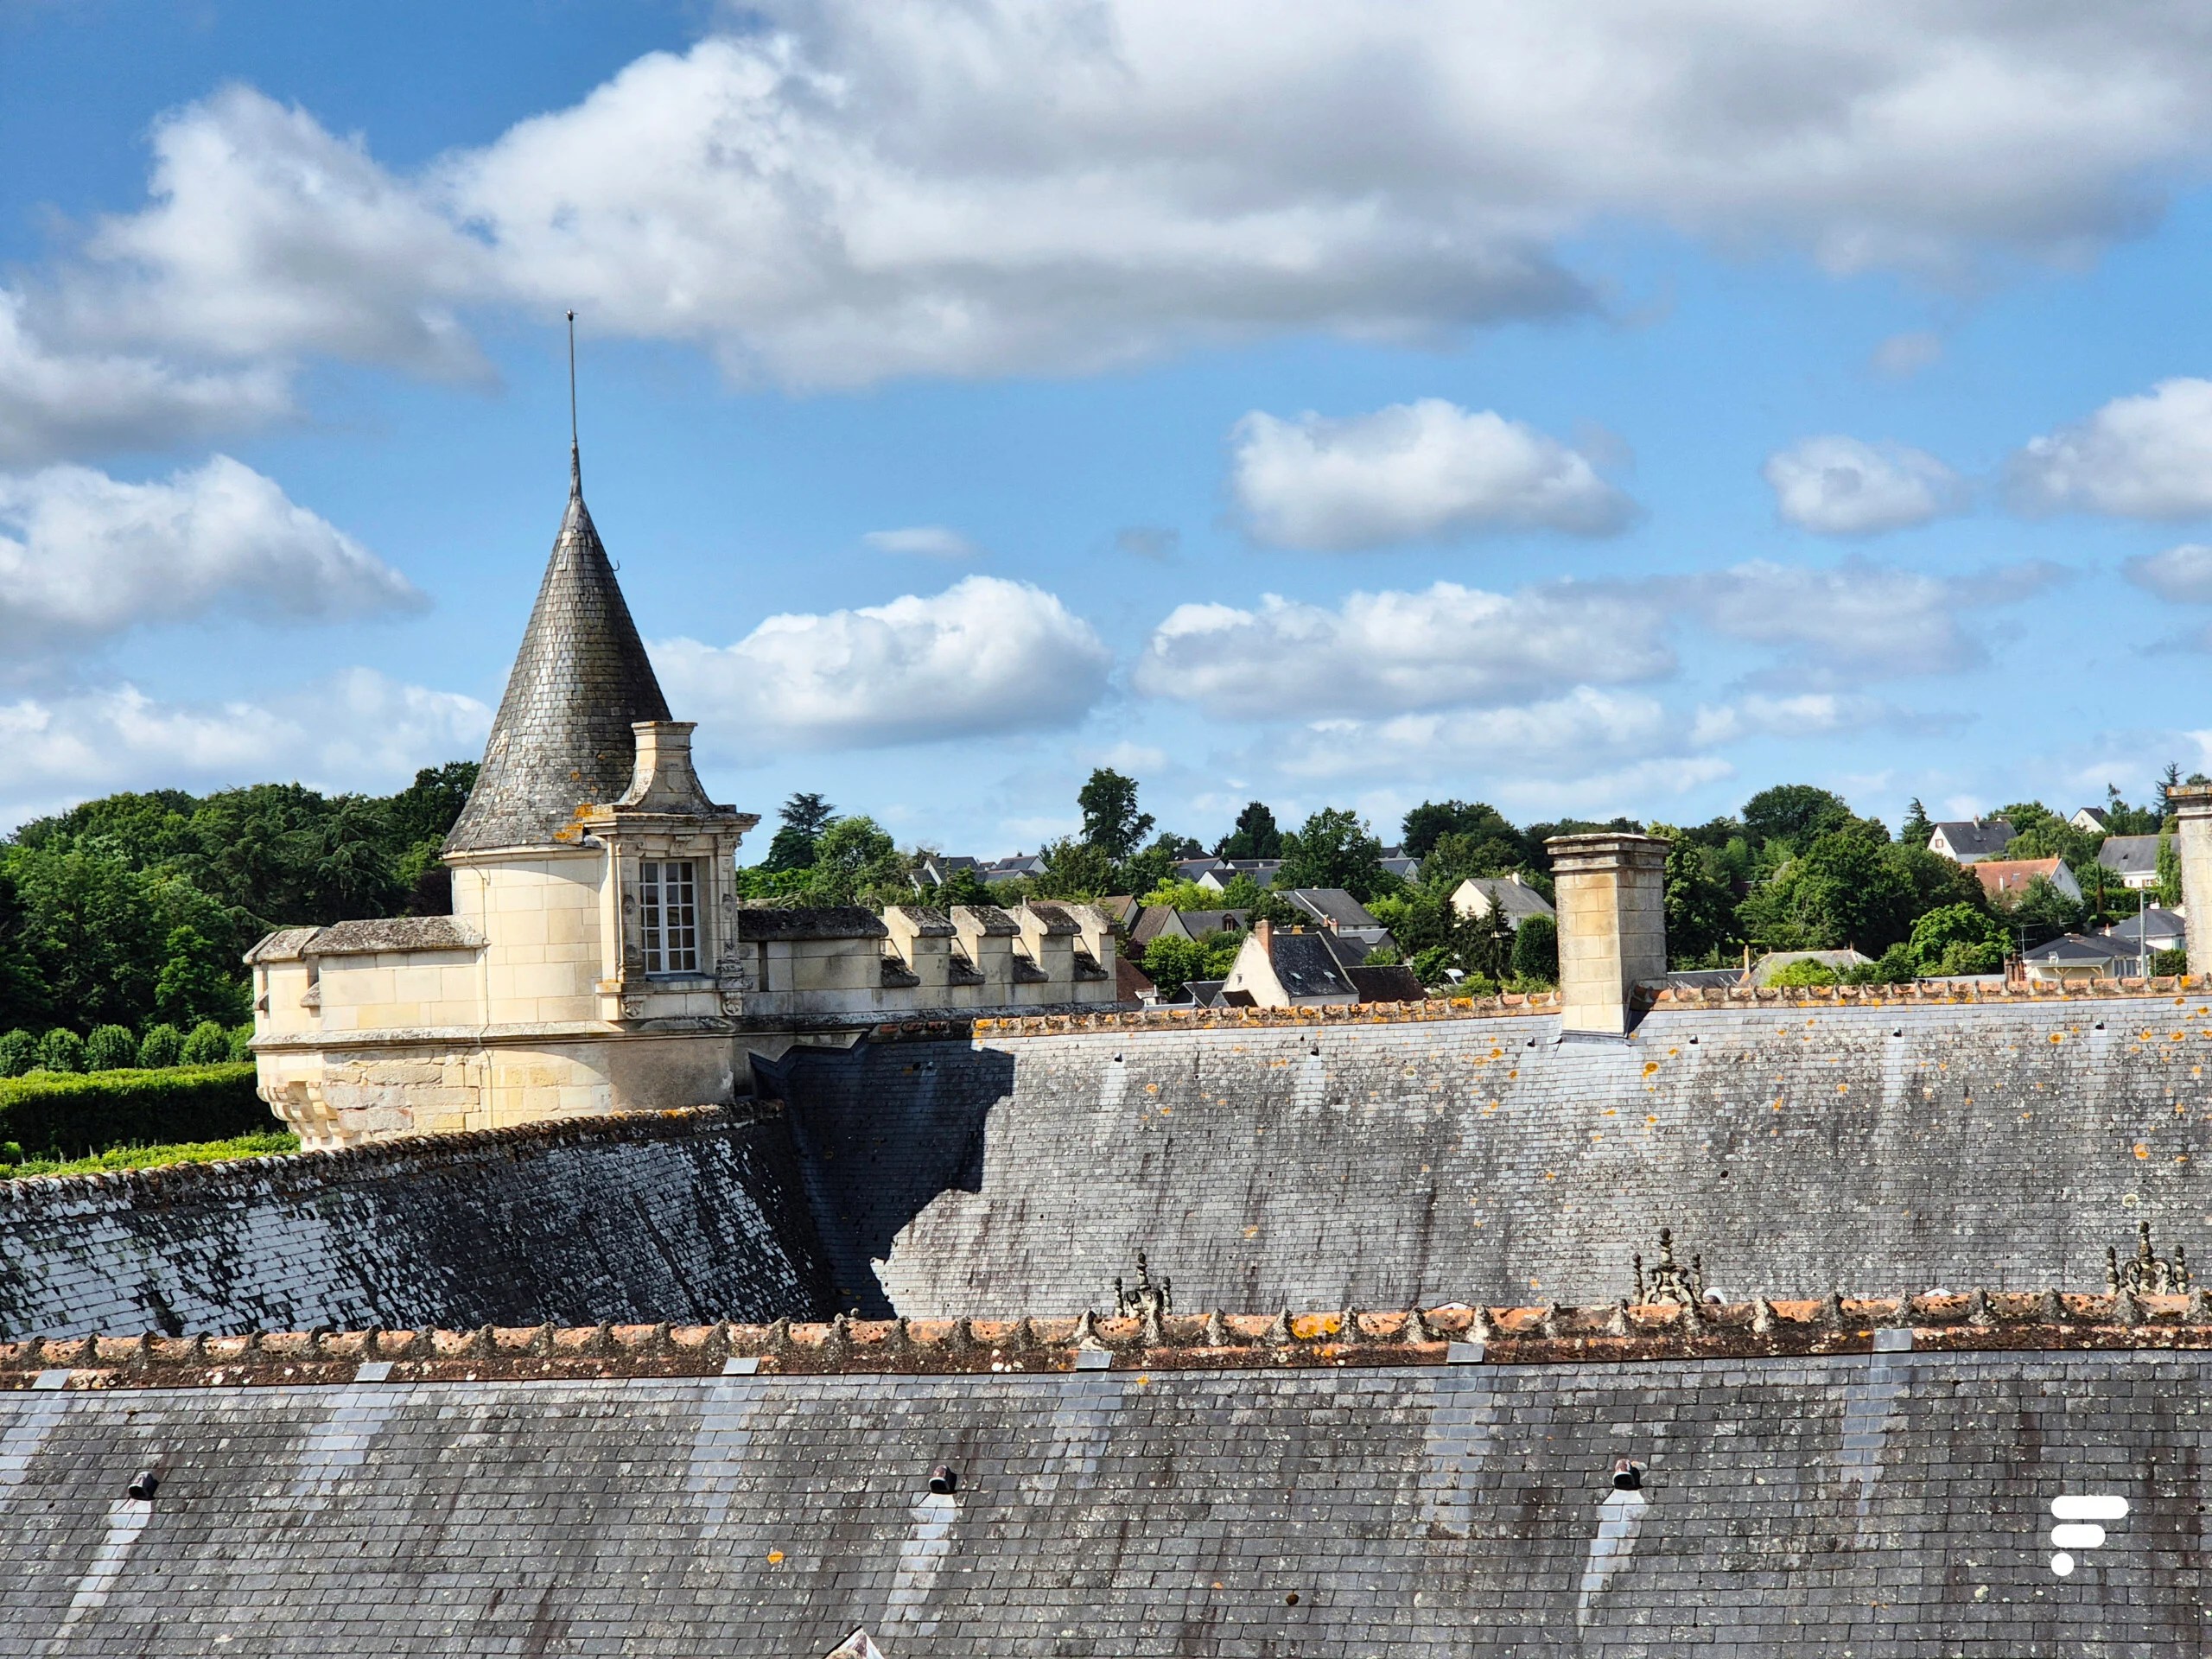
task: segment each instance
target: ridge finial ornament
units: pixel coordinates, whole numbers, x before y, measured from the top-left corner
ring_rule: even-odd
[[[2156,1255],[2152,1249],[2150,1222],[2143,1221],[2138,1224],[2138,1243],[2134,1258],[2122,1266],[2113,1248],[2107,1248],[2107,1279],[2109,1291],[2116,1294],[2124,1290],[2133,1294],[2188,1294],[2191,1283],[2183,1247],[2176,1244],[2171,1262]]]
[[[1695,1306],[1704,1300],[1705,1289],[1700,1255],[1694,1254],[1688,1269],[1675,1261],[1670,1229],[1662,1227],[1659,1233],[1660,1254],[1648,1277],[1640,1251],[1631,1256],[1637,1301],[1639,1305],[1673,1305]]]
[[[1115,1281],[1116,1304],[1117,1317],[1134,1318],[1154,1325],[1172,1312],[1172,1282],[1164,1277],[1155,1284],[1150,1278],[1146,1252],[1141,1249],[1136,1253],[1137,1274],[1135,1286],[1125,1288],[1124,1281],[1118,1275]]]

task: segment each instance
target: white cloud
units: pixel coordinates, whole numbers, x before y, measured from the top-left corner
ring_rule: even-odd
[[[1545,702],[1496,709],[1457,709],[1373,720],[1324,721],[1288,734],[1269,752],[1271,763],[1287,779],[1332,785],[1377,779],[1395,785],[1464,779],[1471,770],[1481,772],[1484,796],[1522,809],[1648,813],[1652,795],[1683,793],[1732,774],[1732,766],[1719,757],[1691,753],[1679,719],[1652,697],[1583,688]]]
[[[156,340],[193,350],[247,359],[314,350],[445,378],[482,374],[483,362],[453,309],[462,298],[489,296],[498,281],[486,250],[462,232],[436,193],[391,176],[370,156],[364,139],[334,137],[301,108],[288,108],[247,87],[233,86],[163,118],[154,127],[153,205],[136,214],[104,219],[86,246],[101,270],[71,284],[63,314],[86,337]]]
[[[944,526],[917,526],[868,532],[861,540],[877,551],[902,555],[914,555],[950,560],[966,560],[977,556],[982,551],[972,541]]]
[[[490,723],[490,709],[473,698],[395,682],[365,668],[353,668],[318,683],[253,700],[211,704],[162,702],[129,683],[0,704],[0,748],[10,759],[0,781],[0,823],[10,823],[118,788],[214,788],[289,777],[321,788],[385,790],[399,786],[420,766],[479,753]]]
[[[2212,512],[2212,380],[2177,377],[2160,383],[2146,394],[2113,399],[2080,423],[2031,441],[2012,459],[2012,480],[2014,502],[2023,512],[2041,512],[2073,509],[2144,519],[2178,519]]]
[[[2183,543],[2155,554],[2130,557],[2122,567],[2126,580],[2163,599],[2177,603],[2212,603],[2212,546],[2198,543]]]
[[[1941,360],[1945,347],[1942,335],[1931,330],[1904,331],[1887,337],[1878,343],[1870,358],[1871,366],[1879,374],[1892,379],[1905,379]]]
[[[654,660],[672,701],[718,724],[746,748],[859,748],[1060,727],[1076,723],[1103,696],[1111,658],[1094,631],[1052,595],[1027,583],[973,575],[934,597],[903,596],[884,605],[823,613],[771,616],[736,645],[717,648],[683,638],[655,645]]]
[[[1809,692],[1784,696],[1747,695],[1732,704],[1700,707],[1691,727],[1691,743],[1700,747],[1737,741],[1751,734],[1803,738],[1859,729],[1897,717],[1897,711],[1873,698],[1827,692]]]
[[[1547,696],[1585,682],[1620,683],[1653,678],[1672,671],[1675,660],[1663,641],[1665,607],[1637,590],[1610,585],[1561,583],[1502,594],[1440,582],[1423,592],[1353,593],[1333,609],[1266,595],[1255,611],[1199,602],[1179,606],[1156,627],[1134,671],[1133,685],[1143,695],[1195,702],[1211,714],[1232,718],[1297,719],[1328,715],[1370,715]]]
[[[1633,504],[1601,478],[1586,456],[1517,421],[1430,397],[1347,419],[1330,421],[1311,412],[1291,423],[1258,411],[1245,416],[1234,434],[1233,488],[1255,538],[1278,546],[1336,550],[1497,530],[1544,528],[1586,535],[1609,534],[1625,526]]]
[[[2087,10],[1974,0],[1935,9],[1891,0],[1531,9],[1503,0],[1190,5],[1123,0],[1041,10],[993,0],[823,0],[772,8],[768,25],[638,60],[583,99],[402,180],[298,112],[231,88],[157,128],[154,207],[103,226],[87,251],[124,277],[94,309],[121,328],[238,353],[328,350],[448,373],[472,363],[459,308],[493,300],[550,315],[574,302],[594,328],[704,344],[734,371],[806,384],[855,384],[905,373],[989,374],[1094,367],[1200,340],[1302,329],[1411,340],[1590,302],[1554,250],[1579,228],[1628,219],[1745,247],[1796,245],[1839,272],[1893,266],[1955,277],[2004,256],[2068,259],[2154,220],[2164,183],[2203,159],[2212,130],[2212,19],[2185,0]]]
[[[290,397],[283,374],[266,365],[226,372],[185,372],[147,357],[102,352],[56,352],[35,335],[26,320],[22,296],[0,289],[0,465],[31,465],[82,453],[167,446],[273,421],[290,412]]]
[[[1916,525],[1966,505],[1966,493],[1958,477],[1940,461],[1917,449],[1894,443],[1872,444],[1847,436],[1830,435],[1808,438],[1768,459],[1762,474],[1776,493],[1778,512],[1786,521],[1820,534],[1863,536]]]
[[[83,467],[61,466],[19,475],[0,474],[0,643],[20,667],[140,625],[188,620],[221,610],[267,620],[322,620],[421,608],[427,601],[406,578],[317,515],[291,502],[273,481],[226,456],[156,482],[129,484]]]
[[[1974,665],[1986,659],[1986,647],[1965,621],[1967,613],[2022,601],[2063,579],[2064,574],[2049,564],[2023,563],[1952,580],[1853,559],[1834,570],[1753,563],[1676,582],[1681,601],[1709,626],[1727,637],[1782,649],[1783,663],[1769,677],[1822,684],[1866,678],[1944,673]]]

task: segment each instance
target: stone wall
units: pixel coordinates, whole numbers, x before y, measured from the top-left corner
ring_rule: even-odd
[[[953,1656],[1359,1656],[1383,1659],[1561,1652],[1883,1659],[1953,1654],[2165,1656],[2201,1650],[2212,1483],[2202,1354],[1888,1352],[1789,1360],[1001,1376],[758,1376],[0,1393],[0,1651],[124,1656],[344,1656],[400,1653],[818,1656],[862,1625],[889,1659]],[[2050,1502],[2070,1492],[2124,1497],[2129,1513],[2067,1578],[2051,1572]],[[1610,1474],[1618,1459],[1643,1465],[1641,1491],[1617,1495]],[[150,1503],[124,1498],[135,1473],[161,1466]],[[927,1491],[938,1463],[960,1470],[957,1493]]]
[[[1629,1290],[1631,1250],[1652,1253],[1662,1226],[1731,1294],[1893,1294],[1903,1287],[2102,1287],[2107,1246],[2130,1250],[2138,1220],[2211,1261],[2212,1199],[2202,1170],[2212,1137],[2212,1006],[2198,995],[1934,1005],[1660,1007],[1626,1043],[1558,1043],[1552,1014],[1381,1022],[1259,1020],[1175,1030],[1132,1028],[867,1045],[850,1056],[801,1055],[785,1088],[827,1249],[858,1302],[918,1316],[1066,1313],[1106,1305],[1141,1248],[1185,1307],[1408,1306],[1417,1300],[1606,1300]],[[884,1261],[878,1282],[855,1286],[870,1260]]]
[[[615,1321],[802,1314],[822,1306],[830,1294],[781,1117],[748,1109],[639,1115],[155,1171],[0,1183],[0,1331],[14,1335],[112,1332],[229,1333],[265,1329]]]

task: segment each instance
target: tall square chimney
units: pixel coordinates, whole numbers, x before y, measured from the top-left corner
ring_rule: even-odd
[[[1562,1033],[1624,1037],[1633,1024],[1632,997],[1639,982],[1663,978],[1667,969],[1664,915],[1664,867],[1669,844],[1665,840],[1633,834],[1594,833],[1557,837],[1546,842],[1555,882]]]

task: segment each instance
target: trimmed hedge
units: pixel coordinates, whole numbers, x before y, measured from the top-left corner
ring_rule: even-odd
[[[13,1141],[34,1157],[51,1150],[75,1158],[116,1147],[216,1141],[277,1128],[269,1107],[257,1096],[255,1066],[228,1063],[201,1067],[22,1077],[0,1081],[0,1143]]]

